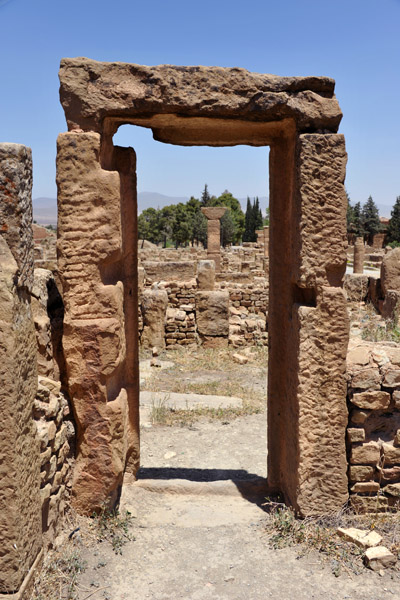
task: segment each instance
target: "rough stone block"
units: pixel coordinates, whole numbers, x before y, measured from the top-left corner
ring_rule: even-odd
[[[345,272],[347,241],[345,222],[347,203],[344,186],[345,171],[347,159],[344,137],[339,134],[322,135],[318,134],[304,134],[299,136],[297,152],[299,219],[297,245],[296,283],[301,287],[314,287],[318,285],[340,285]],[[319,210],[314,209],[319,205]]]
[[[208,260],[199,260],[197,267],[197,279],[198,289],[201,290],[211,291],[214,290],[215,278],[215,265],[214,261]]]
[[[203,336],[208,336],[228,337],[229,333],[229,293],[224,291],[201,291],[196,294],[196,312],[198,333]]]
[[[380,448],[378,442],[369,442],[358,446],[353,446],[351,449],[350,463],[355,464],[360,464],[373,465],[377,464],[380,458]]]
[[[349,465],[349,478],[351,482],[361,481],[369,481],[373,478],[375,471],[374,467],[369,466]]]
[[[365,441],[365,430],[361,428],[348,428],[347,431],[347,438],[350,443],[363,442]]]
[[[394,248],[393,250],[384,256],[382,261],[381,268],[381,286],[385,296],[389,290],[400,291],[400,248]]]
[[[17,264],[18,268],[16,275],[16,286],[24,287],[31,292],[33,283],[34,249],[32,227],[32,203],[31,199],[32,181],[32,156],[31,149],[21,144],[0,143],[0,230]]]
[[[352,403],[362,409],[377,410],[383,410],[389,407],[391,397],[389,393],[382,391],[365,391],[367,392],[353,394],[351,401]]]

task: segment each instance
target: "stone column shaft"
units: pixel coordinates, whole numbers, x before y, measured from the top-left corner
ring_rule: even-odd
[[[358,274],[362,274],[364,269],[365,247],[363,237],[357,237],[355,241],[354,248],[353,272]]]

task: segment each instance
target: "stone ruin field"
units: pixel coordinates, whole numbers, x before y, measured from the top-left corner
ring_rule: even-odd
[[[347,240],[344,180],[347,157],[343,135],[337,133],[341,117],[332,79],[325,77],[277,77],[233,69],[127,65],[65,58],[60,65],[60,96],[69,130],[57,138],[58,234],[32,224],[32,156],[29,148],[18,144],[0,143],[0,341],[2,384],[0,399],[3,436],[0,442],[0,598],[30,599],[237,598],[386,598],[399,595],[400,502],[400,249],[385,248],[382,236],[366,247],[363,240]],[[113,146],[113,134],[125,122],[151,128],[157,141],[185,145],[270,145],[270,226],[257,231],[257,242],[220,249],[220,223],[225,207],[202,207],[208,224],[207,250],[199,246],[172,250],[137,241],[136,156],[133,149]]]

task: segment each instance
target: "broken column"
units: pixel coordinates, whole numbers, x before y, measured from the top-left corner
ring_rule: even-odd
[[[207,256],[210,260],[214,260],[216,273],[219,273],[221,269],[221,260],[220,237],[220,220],[228,208],[218,206],[216,207],[202,207],[201,210],[207,219]]]
[[[141,297],[141,307],[143,318],[143,322],[144,326],[141,338],[141,343],[144,348],[149,348],[156,347],[160,349],[165,349],[165,328],[166,314],[168,303],[168,296],[165,289],[156,289],[148,289],[144,291]]]
[[[34,400],[37,388],[36,345],[30,298],[33,281],[32,208],[31,200],[32,178],[32,165],[31,150],[23,145],[2,143],[0,147],[0,367],[1,374],[0,407],[1,438],[0,446],[0,591],[9,594],[18,591],[41,550],[41,516],[39,446],[36,428],[32,415]]]
[[[365,248],[364,241],[363,237],[357,237],[355,241],[354,248],[353,272],[354,273],[361,274],[363,273],[363,269],[365,253]]]
[[[199,290],[205,290],[210,291],[214,290],[215,276],[215,262],[212,260],[199,260],[197,267],[197,284]]]
[[[229,327],[229,293],[226,291],[200,291],[196,293],[196,314],[197,330],[204,347],[222,347],[228,345]]]

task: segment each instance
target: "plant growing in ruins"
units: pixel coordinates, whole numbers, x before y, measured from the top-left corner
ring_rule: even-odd
[[[101,542],[105,540],[112,544],[113,551],[117,554],[122,554],[122,548],[127,542],[135,539],[129,532],[133,517],[127,510],[123,515],[116,509],[111,509],[104,507],[99,514],[93,514],[93,522],[96,533],[97,540]]]

